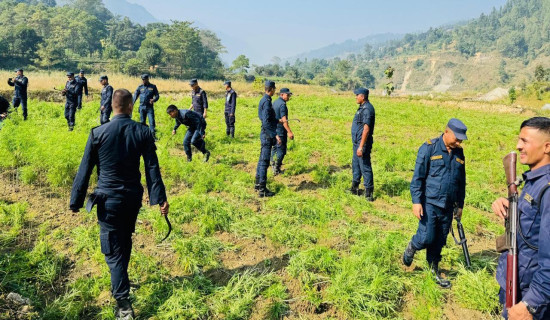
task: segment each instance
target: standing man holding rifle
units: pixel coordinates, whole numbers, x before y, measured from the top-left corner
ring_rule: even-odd
[[[542,117],[535,117],[522,122],[517,147],[520,163],[529,166],[529,170],[523,174],[524,188],[519,196],[517,189],[522,180],[516,178],[516,164],[517,156],[514,152],[504,158],[509,198],[499,198],[491,205],[495,214],[506,221],[506,241],[497,241],[498,251],[504,251],[499,260],[496,277],[501,288],[499,293],[500,301],[505,305],[503,316],[509,320],[528,319],[550,319],[550,311],[548,307],[550,303],[550,192],[546,190],[550,187],[550,118]]]

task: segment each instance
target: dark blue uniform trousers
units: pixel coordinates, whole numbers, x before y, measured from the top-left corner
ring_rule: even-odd
[[[363,177],[364,186],[366,190],[374,190],[373,173],[371,163],[371,152],[372,146],[368,141],[365,150],[362,157],[357,157],[357,150],[359,146],[359,143],[354,143],[353,146],[352,171],[353,173],[353,182],[358,185]]]
[[[139,110],[140,116],[140,121],[142,124],[146,124],[146,118],[148,118],[149,123],[149,127],[150,129],[153,134],[155,133],[155,121],[154,108],[152,107],[140,106]]]
[[[130,201],[122,198],[109,197],[97,203],[97,211],[100,228],[100,236],[101,252],[105,255],[105,260],[110,270],[111,278],[111,290],[113,297],[117,300],[128,298],[130,290],[130,284],[127,272],[132,248],[132,234],[135,228],[135,224],[141,204],[140,199],[133,199]]]
[[[18,97],[14,96],[13,101],[12,100],[14,108],[18,108],[20,104],[21,105],[23,114],[23,117],[26,118],[28,114],[27,105],[27,97]]]
[[[112,108],[106,108],[106,109],[100,112],[100,123],[102,124],[106,123],[110,121],[110,117],[112,110]]]
[[[442,249],[446,243],[446,241],[453,218],[453,206],[448,206],[445,208],[441,208],[428,203],[423,204],[423,215],[418,226],[417,233],[412,238],[412,244],[415,249],[418,250],[426,249],[426,259],[429,264],[436,264],[440,262]]]
[[[287,153],[287,142],[288,140],[287,135],[284,135],[280,136],[281,140],[281,144],[279,145],[275,144],[272,148],[271,157],[271,161],[276,161],[276,165],[277,167],[281,167],[285,156]]]
[[[82,101],[83,95],[78,95],[77,98],[77,109],[81,109],[82,107]]]
[[[226,133],[226,135],[229,135],[234,136],[235,128],[235,115],[232,116],[231,117],[229,112],[225,112]]]
[[[76,124],[75,123],[76,103],[70,102],[66,102],[64,115],[66,119],[69,126],[73,126]]]
[[[276,138],[269,138],[263,131],[260,135],[261,145],[261,150],[259,159],[257,167],[256,177],[256,181],[261,185],[265,186],[267,182],[267,173],[270,163],[270,157],[272,148],[276,145]]]
[[[203,153],[206,153],[207,151],[205,147],[205,142],[202,137],[204,133],[202,130],[194,130],[188,129],[184,137],[183,142],[184,150],[187,156],[187,157],[191,158],[192,156],[191,145],[195,146],[197,149]]]

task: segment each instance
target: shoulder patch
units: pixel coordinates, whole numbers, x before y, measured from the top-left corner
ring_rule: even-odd
[[[443,158],[443,156],[441,155],[437,155],[433,156],[429,159],[433,161],[434,160],[444,159]]]
[[[429,139],[425,142],[429,145],[433,144],[432,143],[431,139]]]
[[[524,199],[531,204],[532,204],[534,199],[533,198],[532,196],[527,193],[525,193]]]
[[[456,161],[461,164],[464,165],[465,162],[463,162],[465,161],[459,158],[456,158]]]

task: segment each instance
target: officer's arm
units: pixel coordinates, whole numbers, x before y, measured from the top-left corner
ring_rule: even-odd
[[[159,92],[156,86],[154,86],[153,95],[154,93],[153,102],[157,102],[158,101],[160,97]]]
[[[97,164],[98,159],[97,152],[94,147],[93,142],[93,131],[91,131],[88,140],[80,166],[77,174],[73,183],[71,194],[70,205],[70,209],[74,211],[78,211],[78,209],[82,208],[84,203],[85,198],[89,183],[89,180],[93,169]]]
[[[531,306],[536,307],[546,305],[550,303],[550,192],[546,191],[541,201],[541,205],[540,209],[541,215],[541,221],[539,235],[539,240],[538,263],[540,268],[534,273],[527,293],[524,295],[522,300],[526,302]]]
[[[110,85],[106,90],[107,98],[105,104],[102,106],[105,106],[105,108],[112,108],[112,103],[113,89]]]
[[[135,92],[133,96],[133,103],[134,105],[136,101],[140,94],[140,90],[139,87],[138,87]]]
[[[173,131],[177,131],[177,130],[181,124],[181,123],[178,119],[177,117],[175,120],[175,125],[173,129]],[[178,112],[179,114],[179,111]]]
[[[12,81],[15,81],[15,79],[8,79],[8,85],[13,86],[11,87],[15,86],[15,83]]]
[[[459,192],[458,197],[458,207],[463,209],[464,205],[465,193],[466,181],[465,164],[465,160],[464,163],[462,166],[460,174],[461,174],[461,178],[460,180],[458,192]]]
[[[264,103],[261,109],[261,116],[262,126],[264,130],[269,137],[270,138],[275,138],[276,134],[275,130],[271,130],[271,125],[269,121],[270,116],[269,109],[270,107],[267,101],[264,101]]]
[[[88,97],[89,92],[88,94],[88,88],[87,81],[85,81],[83,85],[86,97],[87,95]]]
[[[359,149],[363,150],[365,142],[366,142],[368,135],[370,131],[370,129],[368,125],[366,124],[364,124],[364,126],[360,143],[359,148]]]
[[[288,109],[285,104],[281,109],[281,119],[284,127],[287,133],[292,133],[292,132],[288,124]]]
[[[414,173],[410,186],[410,190],[413,204],[420,204],[424,198],[425,186],[425,182],[428,172],[428,146],[424,143],[419,149],[416,161]]]
[[[230,102],[230,114],[231,114],[235,115],[236,107],[236,101],[237,95],[234,91],[231,95]]]
[[[207,95],[205,91],[202,91],[201,96],[202,94],[203,107],[205,110],[208,109],[208,104]]]
[[[22,86],[27,87],[28,85],[28,79],[27,77],[23,77],[23,78],[20,83]]]
[[[160,169],[158,159],[156,153],[156,148],[152,134],[149,130],[144,130],[144,134],[146,135],[146,140],[143,152],[146,180],[150,201],[150,205],[162,204],[167,201],[167,198],[164,184],[161,177]]]

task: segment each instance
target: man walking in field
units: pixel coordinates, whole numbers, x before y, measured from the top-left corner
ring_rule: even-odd
[[[373,138],[375,122],[375,110],[368,100],[369,96],[369,90],[365,88],[359,88],[354,91],[356,97],[356,101],[359,107],[354,117],[351,130],[351,134],[353,146],[353,153],[352,166],[353,178],[350,190],[353,194],[359,194],[359,186],[362,176],[365,189],[365,196],[368,201],[374,201],[374,190],[373,173],[371,163],[371,153],[373,142]]]
[[[226,127],[226,135],[234,139],[235,129],[235,118],[236,104],[237,94],[233,89],[231,85],[231,81],[225,81],[224,84],[226,90],[225,101],[225,109],[224,111]]]
[[[159,100],[159,93],[157,87],[149,82],[149,75],[144,73],[141,77],[143,84],[138,87],[135,92],[133,98],[134,105],[138,97],[140,98],[139,112],[140,116],[140,120],[141,124],[146,124],[146,117],[149,121],[149,127],[153,136],[156,140],[155,129],[155,125],[154,103]]]
[[[161,214],[167,215],[169,211],[165,188],[162,180],[152,132],[146,126],[132,120],[133,102],[131,93],[127,90],[121,89],[114,92],[113,99],[114,118],[108,123],[92,129],[84,153],[79,169],[74,181],[70,201],[70,209],[77,213],[83,205],[92,171],[97,165],[98,179],[96,190],[90,195],[86,208],[89,212],[97,204],[97,215],[100,228],[100,238],[101,250],[109,267],[111,275],[111,292],[117,303],[116,319],[134,319],[134,313],[129,299],[130,285],[127,271],[132,247],[132,238],[138,213],[142,205],[143,187],[141,183],[140,158],[143,157],[150,205],[159,205]]]
[[[413,205],[413,213],[419,220],[417,232],[409,243],[403,255],[403,263],[407,266],[411,266],[416,251],[426,249],[426,259],[435,277],[436,282],[443,288],[451,288],[451,283],[440,275],[438,266],[441,259],[441,251],[445,244],[452,223],[454,209],[457,208],[457,217],[461,219],[464,203],[466,179],[464,154],[461,145],[467,138],[466,134],[467,128],[459,119],[451,119],[448,123],[444,133],[438,138],[428,140],[420,148],[417,156],[414,174],[410,186]]]
[[[8,78],[8,85],[15,87],[14,90],[13,105],[16,111],[20,104],[22,106],[23,116],[24,120],[27,120],[28,113],[27,106],[27,97],[28,79],[23,73],[23,69],[16,69],[16,78]]]
[[[192,161],[192,156],[191,145],[193,145],[205,155],[204,162],[208,162],[211,153],[206,148],[204,138],[205,136],[206,122],[202,116],[196,112],[191,110],[179,110],[175,105],[171,105],[166,109],[171,118],[175,119],[176,123],[172,131],[172,135],[176,134],[178,128],[182,124],[188,127],[188,129],[183,140],[184,150],[187,156],[187,160],[188,162]]]
[[[83,75],[85,74],[84,70],[81,69],[78,76],[75,77],[75,80],[79,82],[81,85],[80,90],[78,93],[78,101],[77,108],[79,111],[82,107],[82,101],[83,91],[86,96],[88,96],[88,91],[87,78]]]
[[[110,121],[110,117],[112,110],[112,102],[113,88],[108,81],[108,77],[105,75],[98,78],[103,88],[101,92],[100,111],[100,123],[102,124],[106,123]]]
[[[272,147],[277,144],[281,144],[281,139],[276,130],[278,122],[272,104],[272,97],[276,91],[275,82],[268,80],[265,83],[265,93],[259,103],[258,115],[262,124],[260,136],[261,146],[261,150],[256,173],[255,188],[259,193],[259,197],[269,197],[274,196],[274,193],[267,189],[267,171],[269,167],[270,157]]]
[[[78,102],[78,94],[81,90],[81,83],[75,80],[74,73],[68,71],[67,76],[68,80],[62,93],[66,97],[65,114],[64,113],[68,125],[69,131],[73,131],[75,123],[75,117],[76,109]]]
[[[189,110],[193,110],[203,116],[205,120],[207,117],[208,101],[206,93],[198,84],[198,79],[192,79],[189,83],[192,90],[191,95],[192,99],[192,103]]]
[[[271,156],[273,170],[274,176],[282,173],[281,169],[283,160],[287,152],[287,139],[294,140],[294,135],[288,124],[288,109],[286,104],[291,98],[292,94],[288,88],[282,88],[279,93],[279,97],[273,104],[273,108],[275,112],[276,118],[278,120],[277,129],[277,134],[281,139],[281,143],[273,146]]]

